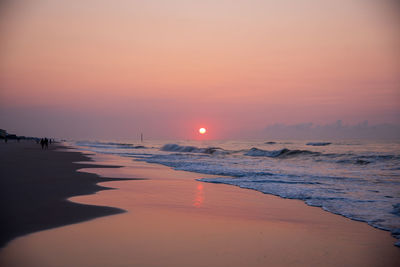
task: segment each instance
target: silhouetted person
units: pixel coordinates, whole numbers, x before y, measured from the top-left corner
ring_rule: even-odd
[[[43,138],[41,138],[40,143],[43,150],[44,148],[45,142]]]
[[[49,142],[47,138],[44,139],[45,148],[48,149],[48,142]]]

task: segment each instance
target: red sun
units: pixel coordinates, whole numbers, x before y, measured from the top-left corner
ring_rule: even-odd
[[[205,134],[207,130],[204,128],[200,128],[199,131],[199,133],[203,135],[204,134]]]

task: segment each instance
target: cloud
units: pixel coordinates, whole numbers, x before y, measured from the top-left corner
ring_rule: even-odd
[[[340,119],[334,123],[330,124],[320,125],[312,123],[303,123],[290,125],[280,124],[276,124],[268,126],[263,130],[263,135],[268,138],[285,139],[400,139],[400,125],[391,124],[387,124],[368,125],[368,120],[354,125],[344,125]]]

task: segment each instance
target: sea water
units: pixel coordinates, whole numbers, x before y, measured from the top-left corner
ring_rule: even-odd
[[[299,199],[311,206],[316,206],[333,213],[342,215],[351,219],[366,222],[372,226],[392,232],[393,236],[400,239],[400,142],[354,141],[315,141],[293,140],[288,141],[264,140],[247,141],[147,141],[143,143],[135,142],[80,141],[72,143],[79,148],[99,153],[113,154],[126,157],[130,157],[136,160],[166,165],[175,169],[221,176],[217,178],[209,178],[197,179],[204,182],[228,184],[279,196],[284,198]],[[400,241],[395,244],[400,246]]]

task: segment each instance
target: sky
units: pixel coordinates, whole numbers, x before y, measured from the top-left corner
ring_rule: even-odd
[[[0,3],[0,128],[22,135],[80,139],[116,139],[137,138],[142,131],[146,138],[163,139],[223,139],[263,137],[265,127],[276,124],[297,124],[301,123],[330,124],[340,120],[345,124],[354,125],[366,120],[371,124],[400,124],[400,5],[394,0],[229,0],[205,0],[201,1],[179,0],[116,0],[112,1],[98,0],[7,0]],[[207,127],[207,134],[200,137],[197,130],[201,127]]]

